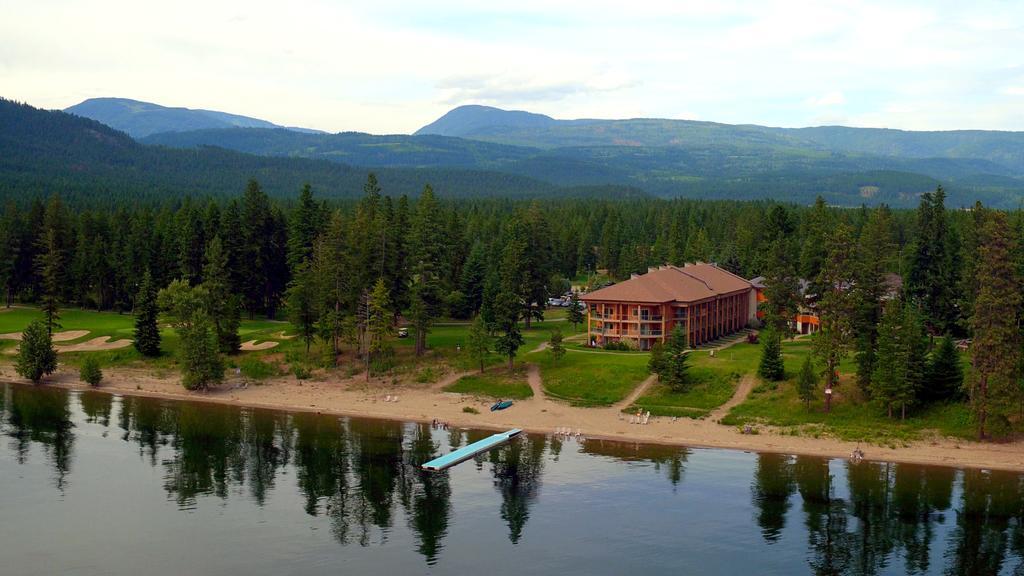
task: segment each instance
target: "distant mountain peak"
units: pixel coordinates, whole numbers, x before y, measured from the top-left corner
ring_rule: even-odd
[[[481,105],[462,105],[451,110],[433,122],[416,131],[413,135],[425,135],[430,134],[448,136],[465,136],[473,134],[479,131],[496,127],[529,128],[547,127],[558,122],[549,116],[525,111],[513,110],[506,110],[494,107]]]
[[[161,132],[180,132],[204,129],[231,128],[285,128],[306,132],[317,132],[312,130],[285,127],[260,119],[217,111],[179,107],[168,107],[153,103],[118,97],[101,97],[89,99],[63,110],[68,113],[92,119],[127,133],[134,138],[141,138]]]

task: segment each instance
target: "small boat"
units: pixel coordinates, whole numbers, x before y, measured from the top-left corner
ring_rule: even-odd
[[[513,405],[513,400],[499,400],[491,406],[490,410],[493,411],[503,410]]]

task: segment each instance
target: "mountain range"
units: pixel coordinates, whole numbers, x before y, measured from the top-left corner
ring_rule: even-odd
[[[329,164],[341,165],[359,174],[372,169],[430,181],[441,194],[538,195],[629,190],[630,194],[739,199],[771,198],[805,203],[822,194],[832,205],[887,204],[899,207],[916,205],[919,195],[941,184],[948,189],[950,205],[970,205],[977,199],[992,206],[1017,207],[1024,198],[1024,133],[991,131],[920,132],[835,126],[793,129],[669,119],[561,120],[540,114],[481,106],[459,106],[413,134],[378,135],[350,132],[333,134],[281,127],[262,120],[217,112],[177,109],[118,99],[93,99],[66,110],[88,118],[101,105],[94,119],[135,136],[137,149],[165,158],[177,158],[188,150],[196,157],[210,158],[231,153],[243,165],[278,162],[320,161],[301,165],[315,174],[330,173]],[[196,129],[197,122],[213,119],[219,124]],[[128,109],[138,113],[110,113]],[[222,163],[219,170],[234,169]]]
[[[68,113],[92,119],[125,132],[136,139],[156,133],[225,128],[283,128],[305,132],[319,132],[315,130],[280,126],[264,120],[224,112],[176,107],[167,107],[151,103],[123,98],[91,98],[63,110]]]
[[[319,198],[361,198],[368,172],[375,172],[384,191],[392,195],[418,195],[429,182],[442,196],[453,198],[488,196],[513,197],[587,196],[613,197],[643,195],[642,191],[621,186],[565,187],[518,175],[495,171],[438,167],[369,167],[309,158],[262,156],[209,146],[189,150],[143,144],[120,131],[91,119],[58,111],[48,111],[0,98],[0,200],[22,201],[59,192],[68,201],[79,204],[96,205],[133,201],[176,201],[186,196],[224,197],[240,194],[251,177],[257,179],[270,196],[294,198],[305,182],[311,184]],[[260,129],[235,128],[239,133]]]

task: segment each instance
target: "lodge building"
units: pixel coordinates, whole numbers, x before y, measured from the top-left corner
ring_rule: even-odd
[[[587,294],[581,298],[587,305],[588,343],[592,346],[602,346],[611,342],[625,342],[639,350],[649,350],[655,342],[664,342],[675,326],[681,326],[688,335],[689,346],[696,346],[742,329],[756,320],[757,292],[750,282],[713,264],[698,263],[681,266],[663,266],[649,269],[647,273]]]

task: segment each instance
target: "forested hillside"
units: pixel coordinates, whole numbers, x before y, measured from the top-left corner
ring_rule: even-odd
[[[413,135],[307,134],[265,129],[229,129],[155,134],[142,140],[147,143],[189,148],[210,145],[259,155],[314,158],[374,167],[437,167],[494,170],[565,186],[606,184],[629,185],[661,197],[753,199],[769,198],[810,204],[819,195],[832,204],[854,206],[863,203],[908,207],[916,204],[920,195],[941,183],[948,189],[952,206],[967,206],[977,200],[997,206],[1015,207],[1024,194],[1023,163],[1012,161],[1016,135],[1002,136],[1003,148],[979,145],[961,150],[949,146],[888,148],[870,138],[854,138],[859,129],[844,129],[844,137],[829,137],[827,129],[788,130],[699,122],[650,119],[614,121],[594,120],[563,121],[524,112],[509,112],[481,106],[460,107]],[[980,133],[979,142],[997,141],[1000,133]],[[910,138],[925,139],[917,133],[899,133]],[[983,158],[988,150],[995,160]],[[830,147],[833,140],[844,146]]]
[[[187,195],[221,197],[237,194],[251,178],[259,179],[270,196],[291,196],[307,182],[313,185],[321,196],[332,198],[358,198],[367,170],[340,163],[309,159],[256,156],[217,148],[185,150],[143,145],[124,134],[98,122],[57,111],[47,111],[0,99],[0,198],[22,201],[59,192],[70,203],[111,205],[135,200],[150,201],[182,198]],[[416,195],[428,181],[445,197],[475,196],[532,197],[558,193],[561,189],[548,183],[508,173],[465,169],[384,167],[375,171],[390,193]]]
[[[477,106],[462,106],[451,111],[438,120],[418,130],[416,135],[438,134],[541,148],[618,145],[647,147],[656,146],[714,147],[722,144],[736,149],[753,148],[796,148],[906,158],[972,159],[986,161],[1002,166],[1013,174],[1024,175],[1024,132],[989,131],[983,130],[919,131],[831,126],[790,129],[751,125],[734,125],[703,121],[646,118],[615,120],[556,120],[546,116]],[[524,115],[532,120],[524,122]]]
[[[182,131],[215,128],[284,128],[267,121],[249,117],[217,111],[163,106],[151,103],[122,98],[91,98],[63,110],[68,113],[95,120],[114,128],[123,131],[136,138],[144,137],[150,134],[169,131]],[[308,132],[316,131],[304,129],[293,129]]]

